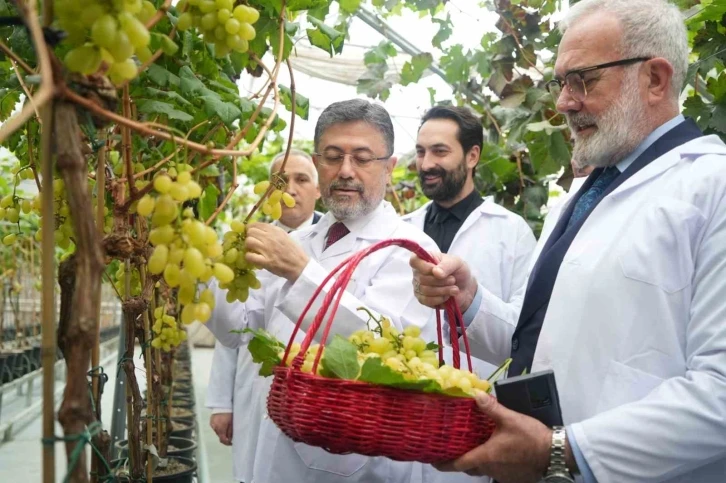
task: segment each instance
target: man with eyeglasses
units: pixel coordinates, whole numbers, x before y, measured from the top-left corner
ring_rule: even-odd
[[[488,396],[478,398],[479,407],[498,424],[492,439],[440,469],[494,477],[498,482],[567,482],[576,480],[588,482],[677,482],[720,483],[726,480],[726,219],[726,144],[716,136],[704,136],[694,122],[679,115],[679,95],[685,80],[689,52],[685,25],[678,9],[664,0],[582,0],[570,8],[560,26],[563,33],[551,86],[559,111],[565,115],[575,141],[573,157],[579,165],[595,167],[584,185],[542,234],[516,329],[511,340],[511,375],[550,369],[555,373],[565,427],[548,428],[535,419],[508,410]],[[487,323],[487,308],[470,305],[476,286],[464,261],[446,256],[436,268],[413,259],[421,302],[435,306],[451,296]]]
[[[322,112],[316,126],[314,141],[316,152],[313,157],[316,164],[323,203],[328,211],[317,224],[289,234],[274,225],[257,223],[249,224],[246,234],[247,260],[262,269],[257,273],[263,288],[250,292],[250,297],[232,317],[212,317],[207,325],[221,343],[229,347],[239,347],[248,336],[229,332],[233,329],[264,328],[286,343],[290,339],[295,324],[312,295],[330,271],[351,255],[379,241],[394,238],[405,238],[415,241],[427,250],[436,250],[436,244],[420,230],[403,221],[384,198],[387,184],[396,161],[392,155],[394,143],[392,122],[385,109],[368,101],[356,99],[332,104]],[[410,483],[413,464],[357,455],[333,455],[320,448],[294,442],[282,433],[266,415],[265,404],[271,379],[258,377],[244,390],[251,391],[249,419],[260,423],[251,481],[262,483],[311,482],[320,483]],[[355,271],[337,312],[332,332],[346,337],[356,331],[367,327],[368,317],[357,309],[362,306],[386,315],[399,330],[410,324],[422,327],[423,337],[435,340],[435,328],[429,324],[431,309],[420,304],[410,289],[412,278],[408,252],[401,248],[391,247],[366,257]],[[302,331],[308,330],[323,296],[320,296],[302,323]],[[304,334],[298,334],[297,340],[301,341]]]

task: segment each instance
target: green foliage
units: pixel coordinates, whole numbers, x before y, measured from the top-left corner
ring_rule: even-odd
[[[262,329],[254,330],[246,328],[240,331],[233,331],[242,334],[251,334],[251,338],[247,345],[247,349],[250,353],[255,363],[261,364],[259,375],[265,377],[273,375],[274,367],[278,366],[281,362],[279,355],[280,351],[285,351],[285,345],[272,335]]]
[[[331,341],[327,343],[321,360],[322,368],[329,377],[333,377],[341,379],[356,379],[360,371],[360,367],[357,358],[357,347],[345,338],[339,335],[335,335]]]
[[[432,39],[432,50],[402,66],[401,85],[416,82],[429,64],[423,60],[436,57],[448,83],[454,88],[453,104],[470,106],[481,115],[486,138],[475,180],[477,188],[485,195],[493,195],[499,203],[523,215],[537,233],[541,230],[544,207],[548,201],[549,183],[559,178],[563,184],[572,177],[570,162],[570,136],[564,117],[555,111],[553,101],[545,89],[545,83],[551,79],[560,32],[550,28],[550,18],[561,2],[554,0],[495,0],[482,5],[498,15],[495,32],[483,32],[479,46],[473,50],[447,42],[453,29],[449,15],[443,12],[443,1],[406,1],[404,7],[430,17],[439,29]],[[681,0],[678,5],[684,9],[699,6],[687,22],[693,53],[687,81],[689,96],[684,105],[684,114],[694,118],[706,134],[726,135],[726,129],[726,4],[719,0]],[[358,92],[386,100],[393,82],[385,76],[384,61],[393,54],[383,42],[369,51],[366,57],[367,71],[358,83]],[[414,171],[396,169],[394,181],[405,212],[417,208],[425,199],[419,191]],[[396,15],[402,11],[400,2],[372,2],[382,16]],[[429,88],[431,104],[435,104],[436,92]]]
[[[726,76],[724,69],[726,62],[726,3],[710,0],[703,0],[701,4],[701,9],[686,22],[693,47],[693,55],[698,59],[690,66],[687,80],[692,88],[687,89],[690,94],[684,104],[684,114],[693,118],[705,134],[716,134],[726,139]]]

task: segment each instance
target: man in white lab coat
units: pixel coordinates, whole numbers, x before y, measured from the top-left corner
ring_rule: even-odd
[[[488,352],[490,361],[507,359],[508,353],[492,353],[492,341],[511,338],[518,319],[531,257],[537,242],[528,224],[519,216],[497,204],[490,198],[482,198],[474,187],[474,172],[479,161],[483,142],[482,122],[466,107],[438,106],[432,108],[423,116],[416,143],[416,166],[423,193],[432,200],[421,208],[402,218],[430,235],[442,253],[454,254],[468,261],[476,278],[491,299],[496,299],[504,308],[505,317],[488,326],[488,338],[477,339],[470,337],[471,353],[481,356],[481,352]],[[425,483],[444,482],[448,483],[474,481],[473,477],[464,474],[452,475],[439,472],[429,465],[422,465],[422,479]],[[474,369],[481,377],[488,377],[497,365],[472,357]],[[464,324],[470,324],[472,319],[465,319]]]
[[[480,120],[465,107],[438,106],[429,110],[423,117],[416,144],[416,165],[423,193],[433,201],[403,218],[421,229],[437,243],[440,252],[454,254],[466,259],[482,289],[477,295],[481,298],[484,292],[488,304],[498,303],[502,308],[502,317],[487,326],[487,338],[472,339],[472,351],[494,362],[493,369],[509,356],[508,352],[499,351],[496,341],[511,338],[519,316],[530,260],[537,242],[530,228],[523,218],[495,203],[491,197],[482,198],[474,187],[474,172],[479,161],[483,142],[483,131]],[[472,320],[464,320],[468,326]]]
[[[679,115],[679,95],[687,71],[688,42],[680,11],[663,0],[583,0],[572,7],[560,25],[564,32],[550,88],[575,137],[574,160],[596,168],[576,195],[571,197],[540,240],[517,328],[511,340],[514,373],[554,369],[566,428],[548,428],[533,419],[505,409],[488,396],[480,400],[480,408],[493,417],[499,427],[490,441],[441,469],[489,475],[501,483],[538,481],[567,482],[575,478],[590,483],[668,482],[719,483],[726,481],[726,222],[726,146],[717,136],[703,136],[694,122]],[[456,257],[445,258],[437,269],[413,259],[421,300],[434,305],[451,295],[485,321],[489,316],[486,305],[472,306],[475,288],[466,265]]]
[[[288,235],[280,228],[267,224],[251,224],[247,230],[248,261],[266,270],[258,271],[262,289],[252,292],[243,306],[247,317],[212,317],[207,325],[219,341],[230,347],[236,347],[245,342],[245,337],[228,331],[245,327],[264,328],[286,342],[305,305],[328,272],[352,254],[376,242],[392,238],[404,238],[414,240],[427,250],[436,250],[434,242],[421,231],[400,219],[389,203],[383,201],[387,183],[396,160],[391,155],[393,148],[393,129],[390,117],[383,108],[362,99],[333,103],[320,115],[315,132],[315,160],[318,170],[322,198],[329,212],[315,225]],[[255,401],[249,418],[261,422],[252,479],[256,483],[323,483],[330,482],[383,483],[410,482],[412,464],[356,455],[332,455],[322,449],[292,442],[265,415],[265,402],[271,380],[257,377],[251,390]],[[347,335],[366,326],[367,317],[356,311],[361,305],[390,316],[393,324],[400,329],[409,324],[420,325],[424,337],[434,341],[434,329],[429,325],[431,310],[418,302],[411,291],[412,276],[408,252],[400,248],[391,247],[375,253],[363,260],[354,274],[336,316],[333,332]],[[302,329],[307,331],[315,315],[313,310],[302,323]]]
[[[257,435],[259,425],[250,426],[248,414],[250,402],[249,397],[251,393],[248,389],[255,379],[258,370],[246,348],[229,348],[216,342],[210,374],[206,405],[211,408],[210,425],[218,436],[221,443],[233,446],[233,476],[236,481],[251,481]],[[318,175],[311,156],[303,151],[292,149],[285,167],[286,190],[297,202],[291,209],[284,205],[281,218],[273,223],[287,232],[308,227],[317,222],[323,216],[314,210],[316,200],[320,198],[320,192],[318,186]],[[220,310],[235,309],[228,307],[223,292],[217,292],[217,304],[221,304],[211,316],[220,316]],[[278,171],[285,156],[285,151],[274,157],[270,164],[270,175]],[[243,307],[236,308],[244,315]],[[236,399],[234,393],[241,393]]]

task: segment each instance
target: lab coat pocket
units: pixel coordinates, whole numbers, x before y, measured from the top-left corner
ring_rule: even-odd
[[[596,412],[601,413],[619,406],[642,399],[663,382],[663,379],[652,374],[631,367],[617,361],[611,361],[602,386],[602,390]]]
[[[694,266],[693,255],[698,234],[705,220],[700,211],[692,205],[676,199],[661,197],[646,205],[637,213],[621,239],[619,261],[624,276],[630,279],[656,286],[668,293],[675,293],[687,287],[691,282]]]
[[[300,458],[307,467],[311,469],[330,473],[344,477],[349,477],[359,471],[369,462],[370,458],[359,454],[335,455],[329,453],[320,448],[307,445],[303,443],[295,443],[294,447]]]

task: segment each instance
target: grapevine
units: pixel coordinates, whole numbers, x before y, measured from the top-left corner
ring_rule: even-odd
[[[250,289],[254,290],[259,289],[261,285],[254,272],[255,267],[246,261],[246,224],[237,220],[233,220],[230,226],[232,230],[224,234],[223,251],[223,263],[234,273],[231,281],[221,281],[220,288],[227,290],[226,300],[231,303],[235,301],[244,302],[248,299]],[[280,173],[275,173],[270,181],[261,181],[254,186],[253,192],[261,197],[257,204],[265,215],[277,221],[282,215],[282,202],[289,208],[295,207],[295,199],[284,191],[286,183]]]
[[[194,27],[201,33],[205,42],[214,45],[216,57],[224,57],[233,50],[244,54],[249,48],[249,42],[255,38],[256,32],[252,24],[256,23],[260,16],[257,10],[249,6],[241,4],[235,6],[234,0],[183,0],[177,8],[183,12],[178,19],[177,28],[182,32]]]

